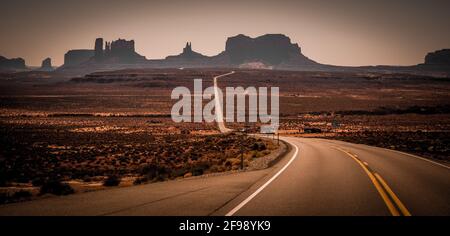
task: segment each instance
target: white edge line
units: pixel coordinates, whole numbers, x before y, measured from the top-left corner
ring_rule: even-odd
[[[359,145],[377,149],[387,150],[388,151],[393,152],[404,155],[416,158],[433,164],[443,167],[447,169],[450,169],[450,166],[445,165],[435,161],[422,157],[412,154],[396,150],[380,147],[363,144],[359,144],[353,143],[337,140],[332,140],[334,141],[343,142],[348,144]],[[327,142],[331,143],[336,144],[336,142],[331,142],[327,140]]]
[[[295,145],[289,142],[287,143],[289,143],[295,147],[295,151],[293,156],[285,166],[281,169],[271,178],[263,185],[259,188],[253,193],[238,205],[226,214],[225,216],[232,216],[250,201],[265,188],[281,174],[293,161],[295,159],[296,159],[298,152],[298,147]]]
[[[375,147],[378,148],[386,150],[393,152],[394,152],[405,155],[417,158],[427,162],[432,163],[436,165],[438,165],[445,168],[450,169],[450,167],[446,165],[436,162],[432,160],[427,159],[419,156],[407,153],[400,151],[384,148],[379,147]]]

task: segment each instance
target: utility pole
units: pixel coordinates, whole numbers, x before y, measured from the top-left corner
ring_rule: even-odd
[[[240,147],[241,154],[240,167],[241,170],[245,169],[244,168],[244,150],[242,144]],[[244,137],[245,137],[243,133],[242,136],[243,137],[242,140],[243,142],[241,143],[244,143]]]
[[[245,169],[244,168],[244,153],[242,147],[241,150],[241,163],[240,161],[241,165],[241,170]]]

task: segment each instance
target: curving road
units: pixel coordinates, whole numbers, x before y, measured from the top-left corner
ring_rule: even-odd
[[[412,212],[422,215],[450,215],[450,174],[449,167],[412,155],[385,149],[336,141],[315,139],[283,138],[294,150],[289,161],[253,192],[239,202],[230,203],[236,205],[224,215],[230,216],[235,215],[377,215],[412,216]],[[225,127],[223,120],[217,124],[221,132],[231,132]],[[218,88],[217,79],[235,72],[231,72],[214,78],[214,87]],[[216,103],[216,112],[222,110],[220,104]],[[301,148],[301,160],[298,153]]]
[[[448,167],[405,154],[369,146],[329,140],[283,137],[282,139],[292,145],[290,152],[274,166],[269,169],[171,181],[78,194],[60,197],[52,197],[26,202],[0,206],[0,215],[450,215],[450,171]]]
[[[27,202],[0,206],[0,215],[228,215],[389,215],[398,216],[421,215],[450,215],[450,167],[408,154],[370,146],[331,140],[289,137],[281,137],[292,149],[275,165],[265,170],[231,173],[207,177],[193,178],[122,188],[112,188],[108,190],[84,193],[61,197],[53,197]],[[219,129],[223,132],[232,131],[224,126],[223,119],[218,121]],[[219,77],[214,77],[215,87]]]
[[[232,203],[226,214],[231,215],[392,215],[397,216],[420,215],[450,215],[450,169],[446,166],[403,153],[374,147],[331,140],[296,138],[282,138],[294,147],[298,152],[290,157],[289,162],[285,163],[286,168],[266,186],[262,185],[251,194],[241,199],[239,204]]]

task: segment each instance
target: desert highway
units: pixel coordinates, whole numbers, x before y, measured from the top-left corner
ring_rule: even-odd
[[[288,154],[272,167],[263,170],[224,174],[215,176],[192,178],[128,187],[123,187],[59,197],[51,197],[27,202],[10,204],[0,206],[0,215],[387,215],[450,215],[450,169],[423,159],[392,151],[379,148],[330,140],[294,138],[283,137],[292,147]]]
[[[394,151],[368,146],[337,141],[318,139],[282,138],[294,147],[294,152],[283,168],[278,171],[279,175],[268,184],[259,188],[226,213],[228,215],[389,215],[398,216],[421,215],[450,215],[450,169],[445,166],[416,157]]]
[[[450,167],[405,153],[364,145],[331,140],[293,137],[281,137],[291,148],[274,166],[263,170],[220,174],[212,176],[191,178],[127,187],[111,188],[107,190],[83,193],[59,197],[50,197],[27,202],[9,204],[0,206],[0,215],[224,215],[228,216],[251,215],[370,215],[393,216],[426,215],[450,215]],[[229,131],[222,122],[222,131]]]

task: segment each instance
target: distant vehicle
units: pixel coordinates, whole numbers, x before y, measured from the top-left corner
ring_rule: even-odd
[[[304,128],[304,133],[320,133],[322,132],[320,128],[306,127],[308,128]]]

